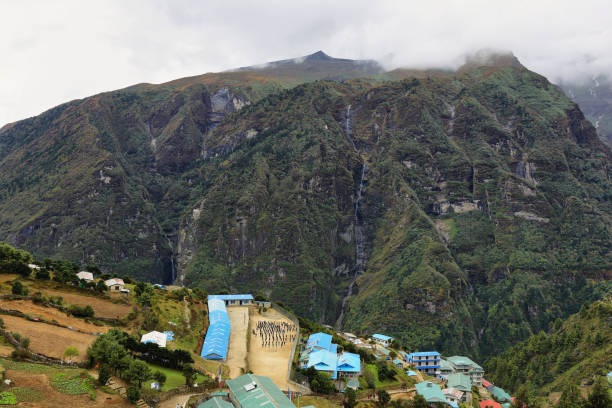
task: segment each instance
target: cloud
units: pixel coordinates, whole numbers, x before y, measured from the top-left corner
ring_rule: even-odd
[[[577,1],[517,0],[512,2],[488,0],[368,1],[264,1],[130,0],[82,1],[78,0],[38,1],[23,0],[18,2],[1,2],[0,13],[3,17],[0,27],[0,125],[33,115],[65,101],[142,82],[158,83],[186,76],[224,70],[281,59],[297,58],[320,49],[335,57],[379,60],[388,68],[403,66],[416,68],[457,67],[467,53],[483,48],[512,50],[524,65],[556,82],[574,80],[612,72],[612,25],[608,24],[612,9],[607,1],[593,0]]]

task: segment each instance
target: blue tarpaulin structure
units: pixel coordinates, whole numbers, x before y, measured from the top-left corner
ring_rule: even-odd
[[[172,331],[166,331],[162,332],[166,335],[166,340],[169,341],[173,341],[174,339],[174,332]]]
[[[230,332],[230,321],[226,310],[225,303],[222,299],[214,298],[209,298],[208,302],[209,320],[209,326],[201,353],[201,357],[208,359],[218,359],[225,360],[227,354]]]

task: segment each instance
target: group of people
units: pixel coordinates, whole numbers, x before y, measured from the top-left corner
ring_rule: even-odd
[[[272,348],[281,348],[293,341],[297,334],[297,330],[295,324],[284,322],[278,322],[270,320],[263,320],[258,322],[255,329],[251,329],[254,336],[259,336],[261,341],[261,347]]]

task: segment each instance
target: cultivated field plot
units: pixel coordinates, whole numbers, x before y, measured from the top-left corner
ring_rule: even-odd
[[[267,376],[271,378],[276,385],[282,390],[289,388],[295,391],[294,387],[287,382],[288,372],[288,366],[293,345],[292,341],[282,347],[273,348],[267,347],[262,347],[260,336],[254,336],[251,331],[248,359],[249,368],[254,374]],[[255,329],[259,321],[273,321],[279,323],[285,322],[292,325],[291,321],[274,309],[269,309],[261,314],[257,313],[257,309],[251,309],[250,318],[250,326],[249,331]]]
[[[131,312],[131,307],[128,305],[116,304],[110,301],[91,296],[90,296],[44,289],[40,291],[46,296],[61,296],[65,303],[81,306],[85,306],[90,305],[94,310],[96,316],[106,318],[120,318]]]
[[[135,407],[118,395],[106,394],[99,390],[95,390],[96,396],[96,400],[92,401],[87,393],[78,395],[71,395],[59,392],[51,384],[51,380],[58,370],[49,369],[42,372],[33,372],[10,369],[6,371],[6,378],[11,379],[15,384],[6,391],[11,391],[20,396],[20,402],[19,406],[23,406],[41,408],[54,408],[66,406],[92,408],[113,406],[112,407],[122,408]],[[72,370],[60,370],[67,372]]]
[[[54,308],[38,305],[26,300],[16,300],[0,299],[0,308],[20,311],[30,316],[35,317],[42,318],[49,321],[55,320],[58,323],[67,326],[89,333],[103,333],[107,332],[109,328],[106,326],[97,326],[93,324],[85,322],[84,320],[70,316],[63,312]]]
[[[96,339],[95,335],[85,334],[68,329],[42,323],[29,321],[18,317],[3,314],[2,318],[4,321],[6,329],[11,332],[16,332],[23,336],[30,337],[30,348],[33,352],[43,354],[50,357],[62,358],[64,352],[67,347],[76,347],[79,352],[79,356],[73,358],[73,361],[81,361],[85,359],[88,346]]]
[[[249,307],[227,307],[227,311],[230,321],[231,326],[228,353],[226,364],[230,369],[230,378],[235,378],[243,374],[246,369],[247,347],[247,331],[249,328]]]

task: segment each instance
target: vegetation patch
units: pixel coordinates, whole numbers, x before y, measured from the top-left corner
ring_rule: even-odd
[[[8,392],[4,392],[0,393],[0,405],[14,405],[18,403],[17,398],[13,392],[7,391]]]
[[[39,390],[23,387],[15,387],[10,390],[16,397],[19,402],[36,402],[42,400],[45,395],[45,393]]]
[[[70,395],[78,395],[88,393],[93,390],[94,384],[93,379],[84,373],[68,374],[70,373],[58,373],[51,379],[51,385],[60,392]]]

